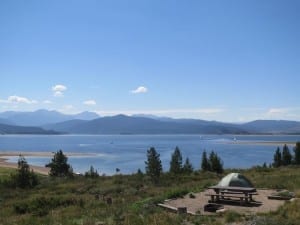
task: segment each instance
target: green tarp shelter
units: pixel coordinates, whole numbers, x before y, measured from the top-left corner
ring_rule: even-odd
[[[247,187],[252,188],[253,186],[251,182],[244,176],[242,174],[236,173],[231,173],[226,176],[222,178],[222,179],[218,184],[218,186],[227,187]]]

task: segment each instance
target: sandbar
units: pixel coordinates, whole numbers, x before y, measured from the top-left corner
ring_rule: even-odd
[[[23,156],[26,158],[27,157],[52,157],[54,153],[50,152],[26,152],[8,151],[0,151],[0,167],[17,169],[18,168],[18,164],[17,163],[9,162],[7,161],[9,157],[13,157],[22,155]],[[49,168],[44,167],[40,166],[30,165],[30,169],[31,169],[35,172],[44,175],[48,175],[50,170]],[[79,153],[63,153],[67,156],[82,156],[91,155],[93,154]]]
[[[16,169],[18,168],[18,164],[17,163],[7,162],[7,160],[8,159],[0,157],[0,167],[7,168],[11,168]],[[38,166],[30,165],[30,169],[31,169],[36,173],[38,173],[44,175],[48,175],[50,170],[49,168]]]

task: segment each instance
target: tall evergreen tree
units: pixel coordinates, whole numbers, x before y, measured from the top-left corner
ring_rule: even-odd
[[[50,163],[45,166],[50,168],[50,176],[55,176],[62,177],[71,175],[71,166],[67,163],[68,159],[66,155],[65,156],[62,150],[58,150],[54,155]]]
[[[211,167],[211,171],[214,172],[219,173],[223,173],[223,165],[220,158],[219,157],[213,150],[210,154],[209,159],[209,160]]]
[[[300,165],[300,142],[297,142],[295,147],[294,148],[294,164],[299,165]]]
[[[274,167],[276,168],[281,166],[282,162],[282,155],[279,147],[277,147],[276,151],[273,158],[273,167]]]
[[[182,156],[179,148],[176,145],[176,147],[173,154],[172,155],[170,165],[170,173],[177,174],[181,173],[182,171]]]
[[[287,145],[286,144],[283,146],[282,155],[282,165],[285,166],[290,165],[292,162],[292,156]]]
[[[90,166],[89,172],[88,170],[85,174],[85,177],[95,178],[99,177],[99,175],[97,170],[95,170],[93,166]]]
[[[201,169],[204,171],[209,171],[211,170],[209,160],[208,160],[206,151],[204,150],[202,154],[202,156]]]
[[[30,188],[36,186],[38,183],[38,178],[36,174],[32,171],[30,171],[30,168],[24,156],[20,155],[18,161],[18,167],[17,174],[13,175],[12,176],[13,181],[17,187],[24,188]]]
[[[160,156],[156,151],[154,147],[152,147],[148,150],[147,151],[147,161],[145,161],[146,166],[145,171],[146,169],[146,174],[150,177],[153,183],[158,183],[159,181],[160,176],[162,172],[162,164],[160,158]]]
[[[193,172],[193,167],[189,160],[189,158],[186,158],[185,162],[183,166],[183,173],[189,174]]]

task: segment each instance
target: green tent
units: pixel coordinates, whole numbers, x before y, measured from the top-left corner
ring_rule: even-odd
[[[252,183],[244,176],[238,173],[231,173],[226,176],[222,178],[222,179],[218,184],[218,186],[227,187],[253,187]]]

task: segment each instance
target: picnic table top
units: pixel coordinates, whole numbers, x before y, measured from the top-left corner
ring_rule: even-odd
[[[236,187],[226,186],[228,187],[221,186],[215,185],[217,186],[211,186],[207,189],[222,190],[226,190],[231,191],[242,192],[247,193],[256,192],[256,188],[246,187]]]

